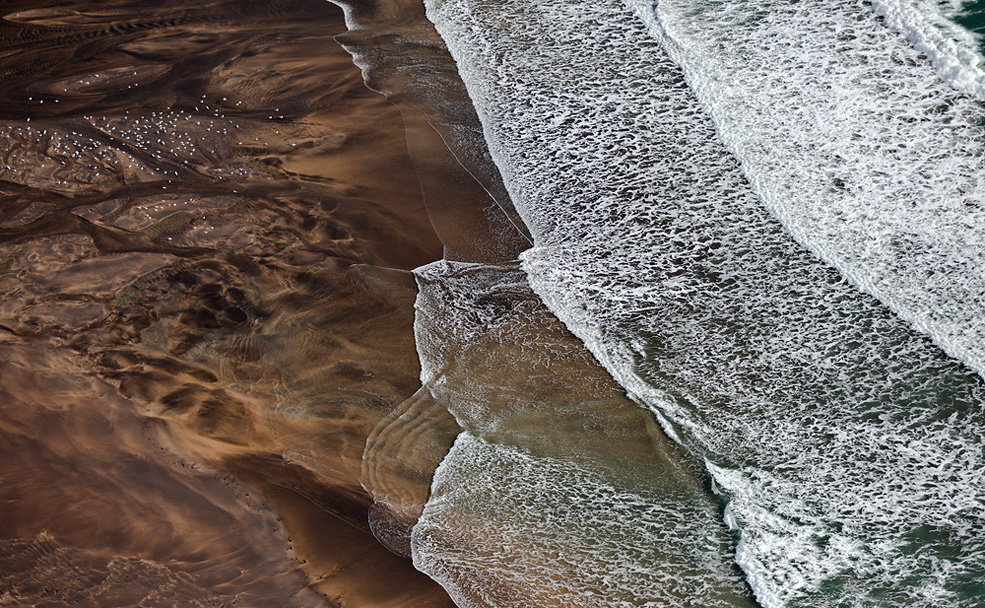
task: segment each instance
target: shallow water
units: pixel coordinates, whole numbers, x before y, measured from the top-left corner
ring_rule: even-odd
[[[448,410],[464,430],[435,473],[432,492],[411,537],[415,565],[442,583],[461,607],[515,606],[752,606],[748,590],[731,558],[732,540],[718,516],[721,506],[706,488],[700,469],[661,432],[651,415],[629,399],[581,345],[533,294],[518,263],[494,265],[438,262],[416,270],[421,292],[417,302],[416,337],[422,363],[423,397]]]
[[[443,246],[431,228],[399,113],[384,97],[366,88],[352,58],[331,36],[345,30],[341,11],[326,2],[99,3],[6,2],[0,30],[0,149],[0,338],[3,350],[3,512],[0,596],[17,604],[218,605],[236,600],[254,605],[323,605],[338,601],[380,606],[451,605],[443,590],[376,541],[366,516],[373,502],[362,486],[363,448],[374,427],[419,388],[419,368],[412,331],[415,284],[409,270],[441,257]]]

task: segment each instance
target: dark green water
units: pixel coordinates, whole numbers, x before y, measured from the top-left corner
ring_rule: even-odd
[[[973,32],[982,36],[985,36],[985,0],[976,0],[971,2],[959,13],[954,16],[954,21]],[[980,41],[980,47],[985,53],[985,37]]]

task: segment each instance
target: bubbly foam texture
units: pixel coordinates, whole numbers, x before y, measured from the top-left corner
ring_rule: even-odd
[[[708,525],[712,514],[693,509],[687,493],[642,494],[612,485],[595,473],[556,459],[531,456],[519,448],[486,442],[468,433],[463,433],[434,477],[433,497],[413,531],[414,565],[444,584],[459,606],[531,607],[578,606],[597,608],[648,606],[725,606],[748,605],[736,578],[723,568],[722,576],[715,576],[709,565],[721,566],[728,558],[713,527]],[[735,598],[722,597],[722,588],[734,587]]]
[[[858,287],[875,296],[952,355],[985,374],[985,190],[985,112],[981,102],[948,88],[907,42],[877,22],[853,0],[786,3],[709,0],[696,3],[673,0],[660,3],[655,14],[649,2],[631,2],[685,72],[699,100],[709,110],[726,145],[737,156],[756,193],[799,241],[838,269]],[[888,1],[898,9],[887,22],[912,14],[930,18],[932,13]]]
[[[764,607],[977,606],[985,567],[983,444],[983,379],[944,355],[932,342],[795,243],[756,198],[766,185],[814,213],[831,221],[810,223],[840,248],[869,254],[850,268],[873,269],[871,279],[928,308],[950,288],[981,294],[975,248],[958,255],[955,241],[973,245],[979,210],[955,189],[978,192],[976,158],[969,147],[977,105],[945,89],[912,49],[862,9],[850,29],[841,28],[844,3],[801,2],[783,6],[814,29],[786,31],[802,23],[754,3],[705,3],[677,24],[697,36],[704,28],[744,30],[759,24],[769,36],[750,37],[742,59],[755,67],[772,46],[805,53],[748,84],[718,71],[719,84],[704,83],[710,92],[734,86],[716,116],[746,112],[741,104],[775,81],[790,87],[746,122],[745,156],[776,169],[751,187],[678,68],[659,43],[685,43],[654,36],[654,17],[618,2],[580,2],[432,0],[428,14],[448,42],[485,126],[491,150],[537,245],[523,256],[531,287],[636,399],[654,409],[669,432],[700,458],[729,503],[725,518],[741,538],[734,555]],[[955,299],[940,314],[969,349],[975,346],[974,301]],[[921,291],[908,273],[927,273],[951,271],[967,282]],[[854,79],[836,79],[840,45],[858,65]],[[869,147],[854,157],[831,141],[853,141],[856,132]],[[797,137],[799,122],[809,119],[815,134],[832,132],[835,139]],[[826,96],[802,100],[797,87],[821,87],[833,83]],[[854,42],[813,41],[829,30],[854,35]],[[809,59],[814,77],[801,83],[796,67]],[[879,97],[896,91],[908,105],[895,106]],[[897,117],[877,124],[874,108]],[[755,75],[737,59],[728,68]],[[776,146],[797,158],[800,166],[777,154]],[[836,110],[854,116],[856,122],[840,122]],[[865,52],[870,37],[882,54]]]
[[[985,99],[985,58],[982,54],[980,36],[962,27],[952,20],[971,2],[965,0],[872,0],[871,5],[876,14],[884,18],[886,25],[903,35],[909,40],[915,49],[928,57],[942,80],[957,90],[974,95],[980,99]]]
[[[492,265],[439,262],[417,270],[420,287],[415,325],[424,386],[435,403],[445,405],[464,429],[434,475],[430,497],[411,535],[414,564],[440,582],[461,607],[650,606],[750,606],[749,594],[731,558],[732,539],[717,517],[718,505],[703,490],[701,478],[687,464],[661,451],[659,445],[679,451],[660,439],[646,413],[626,398],[580,343],[575,340],[532,293],[518,264]]]

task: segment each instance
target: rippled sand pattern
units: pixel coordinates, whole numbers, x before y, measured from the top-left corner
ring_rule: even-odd
[[[0,32],[0,510],[0,605],[200,606],[451,606],[443,590],[374,540],[366,517],[372,501],[363,486],[365,438],[408,408],[421,383],[412,330],[416,287],[410,270],[441,257],[444,247],[431,226],[398,108],[363,85],[361,73],[331,35],[345,30],[341,10],[324,1],[113,2],[4,2]],[[378,481],[426,500],[427,475]],[[413,140],[425,151],[431,138]]]

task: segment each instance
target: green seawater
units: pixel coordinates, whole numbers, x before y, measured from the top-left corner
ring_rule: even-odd
[[[953,17],[954,21],[969,30],[981,36],[979,47],[982,52],[985,53],[985,0],[975,0],[966,4],[961,11]]]

